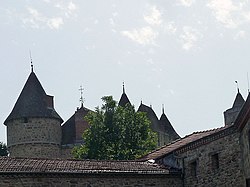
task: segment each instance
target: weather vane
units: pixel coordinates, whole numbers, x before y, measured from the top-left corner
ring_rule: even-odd
[[[84,90],[82,86],[81,84],[79,91],[80,91],[80,96],[81,94],[80,99],[81,106],[83,106],[84,101],[83,94],[83,90]]]

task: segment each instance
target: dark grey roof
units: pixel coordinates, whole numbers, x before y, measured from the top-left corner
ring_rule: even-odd
[[[160,167],[159,165],[147,162],[133,161],[108,161],[86,160],[79,160],[51,159],[27,158],[25,158],[0,157],[0,174],[7,173],[38,173],[47,174],[51,173],[56,174],[100,174],[104,173],[121,174],[131,173],[132,174],[169,174],[169,170]]]
[[[239,93],[241,92],[238,92],[234,101],[232,109],[233,108],[238,107],[242,107],[244,105],[245,101],[241,94]]]
[[[158,119],[155,113],[152,108],[148,106],[141,103],[138,109],[139,112],[145,112],[147,116],[151,123],[152,130],[155,131],[163,131],[163,129],[161,129],[161,125],[160,127]]]
[[[52,97],[46,94],[42,86],[34,72],[31,72],[19,97],[12,111],[5,121],[4,124],[6,125],[7,122],[13,119],[17,119],[27,117],[40,117],[51,118],[55,118],[61,121],[62,123],[62,119],[57,113],[53,107],[53,104],[48,104],[52,102],[51,101]]]
[[[166,113],[163,113],[160,118],[159,122],[162,127],[164,130],[164,131],[168,133],[172,141],[177,139],[181,137],[176,133],[176,132],[170,122],[165,114]]]
[[[127,93],[123,93],[119,101],[118,105],[124,107],[125,107],[126,104],[130,104],[131,106],[131,104],[126,94]]]

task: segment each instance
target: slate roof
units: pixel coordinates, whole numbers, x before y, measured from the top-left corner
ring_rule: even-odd
[[[136,174],[169,174],[169,170],[160,167],[159,165],[148,162],[130,161],[107,161],[85,160],[80,160],[50,159],[26,158],[0,157],[0,175],[6,173],[30,173],[63,174],[106,174],[110,173],[115,174],[115,173],[119,174],[119,173],[123,174],[127,173]]]
[[[247,98],[244,104],[235,121],[235,125],[241,130],[243,129],[249,120],[250,118],[250,93],[249,93]]]
[[[158,119],[157,115],[155,113],[152,108],[147,106],[148,105],[144,105],[143,103],[141,103],[138,109],[138,111],[143,112],[145,112],[147,116],[151,122],[152,129],[155,131],[163,131],[163,129],[161,129],[161,127],[158,122],[159,122]]]
[[[168,133],[172,139],[175,139],[173,140],[180,138],[180,136],[178,135],[173,127],[165,114],[166,113],[162,113],[161,117],[160,118],[159,122],[162,127],[163,129],[164,127],[164,131]]]
[[[118,105],[124,107],[125,107],[126,104],[130,104],[131,106],[131,104],[126,94],[127,93],[123,93],[119,101]]]
[[[209,137],[210,135],[214,135],[228,129],[228,132],[226,132],[222,134],[223,136],[232,131],[229,130],[233,129],[234,126],[226,126],[220,128],[204,131],[199,132],[195,132],[191,134],[184,137],[162,147],[144,156],[140,159],[138,160],[146,160],[157,159],[161,158],[166,155],[175,151],[181,150],[181,149],[185,151],[191,149],[209,142],[210,140],[205,140],[205,138]],[[221,136],[219,135],[215,138],[220,138]],[[201,141],[198,143],[196,143],[200,140],[204,140],[205,141]],[[215,139],[210,139],[213,140]]]
[[[17,119],[27,117],[39,117],[54,118],[59,119],[62,123],[62,119],[57,113],[53,107],[49,106],[48,105],[47,101],[52,98],[46,94],[42,86],[34,72],[31,72],[19,96],[12,111],[5,121],[4,124],[6,125],[7,122],[13,119]]]
[[[234,101],[232,109],[233,108],[238,107],[242,107],[244,105],[245,101],[243,97],[240,93],[241,92],[238,92]]]
[[[132,105],[131,104],[125,92],[125,87],[123,82],[123,92],[118,104],[120,106],[125,107],[126,104]]]

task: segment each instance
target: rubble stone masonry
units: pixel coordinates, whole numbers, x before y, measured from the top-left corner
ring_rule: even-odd
[[[7,129],[7,137],[8,147],[10,152],[10,156],[15,157],[33,157],[48,158],[52,158],[50,157],[56,158],[60,157],[61,132],[60,121],[56,119],[46,118],[29,118],[27,119],[18,119],[8,122]]]
[[[242,165],[242,161],[240,149],[239,139],[240,133],[235,132],[231,134],[213,141],[197,148],[189,150],[179,155],[178,156],[184,159],[184,183],[185,187],[192,187],[196,186],[203,187],[215,187],[213,186],[227,187],[231,186],[238,187],[244,187],[246,184],[241,165]]]

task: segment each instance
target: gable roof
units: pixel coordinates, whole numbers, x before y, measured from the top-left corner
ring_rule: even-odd
[[[108,161],[86,160],[76,160],[70,159],[72,160],[60,159],[50,159],[28,158],[20,158],[4,157],[0,157],[0,174],[7,173],[26,173],[56,174],[106,174],[110,173],[113,174],[157,174],[169,174],[169,170],[163,168],[156,164],[151,163],[147,162],[131,161]]]
[[[5,126],[7,122],[13,119],[17,119],[27,117],[39,117],[54,118],[60,120],[62,123],[62,118],[58,115],[54,108],[52,102],[52,96],[47,95],[44,90],[42,86],[34,72],[31,72],[17,100],[13,109],[10,114],[4,122]]]

